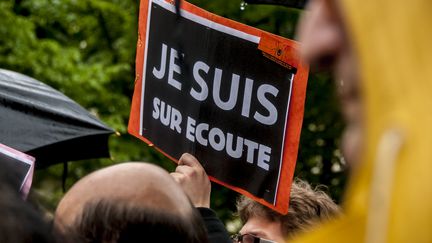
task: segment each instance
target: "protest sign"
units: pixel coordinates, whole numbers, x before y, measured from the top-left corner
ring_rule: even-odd
[[[34,163],[35,159],[30,156],[0,143],[0,170],[2,171],[13,180],[17,182],[16,190],[21,192],[24,197],[27,197],[31,186],[33,175],[34,167]],[[10,170],[9,172],[6,170]]]
[[[201,163],[212,180],[250,197],[282,213],[287,213],[290,188],[296,160],[303,113],[308,67],[300,61],[297,54],[298,46],[296,42],[226,19],[203,10],[186,2],[182,2],[180,15],[176,13],[175,5],[165,0],[142,0],[140,8],[139,31],[136,65],[136,80],[129,124],[129,132],[157,149],[175,161],[185,152],[193,153]]]

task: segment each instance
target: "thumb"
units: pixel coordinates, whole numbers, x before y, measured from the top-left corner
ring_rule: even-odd
[[[180,157],[178,165],[184,165],[192,167],[198,167],[196,166],[202,167],[199,161],[192,155],[188,153],[185,153]]]

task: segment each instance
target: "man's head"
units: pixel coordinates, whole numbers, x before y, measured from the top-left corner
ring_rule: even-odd
[[[85,177],[76,183],[63,198],[56,211],[55,220],[55,226],[65,232],[72,233],[85,242],[130,242],[134,241],[147,242],[206,242],[206,233],[195,210],[182,190],[166,171],[154,165],[143,163],[125,163],[99,170]]]
[[[282,215],[252,200],[245,197],[241,197],[237,205],[238,212],[241,219],[244,224],[243,228],[240,230],[240,234],[250,234],[265,239],[271,240],[280,243],[285,242],[285,239],[290,238],[297,233],[305,231],[319,221],[326,220],[330,218],[339,212],[339,207],[333,202],[329,196],[322,191],[318,190],[313,190],[309,184],[300,180],[296,180],[292,185],[291,189],[289,207],[289,211],[287,215]]]
[[[359,84],[358,60],[353,45],[343,21],[344,17],[341,12],[338,0],[310,0],[308,4],[307,9],[300,22],[298,29],[298,36],[302,44],[302,56],[315,68],[327,68],[332,70],[334,74],[342,105],[342,110],[346,120],[347,124],[344,134],[342,145],[345,157],[350,164],[356,164],[359,159],[363,145],[364,123],[364,110]]]

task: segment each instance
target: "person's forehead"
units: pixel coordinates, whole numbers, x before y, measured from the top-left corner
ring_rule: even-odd
[[[273,238],[274,235],[280,235],[281,233],[281,223],[278,221],[271,221],[265,218],[256,216],[257,217],[253,217],[249,218],[240,231],[240,234],[252,234],[259,237],[268,238]]]

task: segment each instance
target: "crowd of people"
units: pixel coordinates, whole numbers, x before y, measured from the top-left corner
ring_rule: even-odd
[[[54,222],[48,222],[38,210],[23,200],[19,193],[10,188],[15,182],[4,173],[0,173],[0,242],[169,242],[207,242],[280,243],[305,233],[315,226],[341,214],[351,215],[354,207],[346,212],[340,212],[339,208],[324,192],[312,188],[307,182],[295,179],[292,185],[288,215],[281,215],[245,197],[240,197],[237,204],[238,214],[244,224],[238,234],[231,238],[224,225],[210,207],[211,185],[207,175],[197,159],[189,154],[183,154],[174,173],[169,173],[160,167],[147,163],[124,163],[101,169],[79,180],[65,195],[59,204],[55,214]],[[299,27],[299,36],[303,44],[302,56],[312,64],[329,64],[334,68],[341,94],[342,106],[347,122],[343,145],[345,155],[356,178],[353,183],[358,193],[355,201],[361,210],[356,211],[354,220],[347,217],[339,224],[321,234],[337,238],[336,242],[342,242],[345,235],[355,242],[363,242],[365,235],[372,237],[370,242],[403,241],[415,236],[410,227],[417,227],[417,242],[428,242],[431,238],[426,223],[430,221],[430,206],[416,209],[414,203],[401,203],[406,200],[417,200],[420,196],[429,198],[428,180],[423,173],[412,166],[406,167],[403,159],[393,170],[404,169],[406,178],[395,172],[395,179],[404,180],[416,172],[420,181],[416,185],[417,190],[397,184],[395,188],[406,194],[394,194],[393,197],[404,197],[392,208],[401,209],[395,211],[389,224],[379,220],[372,222],[377,228],[366,228],[362,222],[366,222],[363,201],[376,202],[361,185],[374,187],[373,183],[364,183],[371,180],[371,164],[361,164],[364,160],[373,163],[376,153],[379,164],[398,159],[399,141],[416,142],[416,146],[406,146],[402,158],[413,158],[409,163],[428,163],[418,158],[430,158],[428,133],[418,134],[420,128],[408,122],[412,110],[431,103],[422,90],[412,93],[412,85],[404,86],[406,103],[396,102],[398,85],[391,85],[389,77],[403,77],[391,75],[394,71],[404,75],[407,69],[417,70],[408,75],[418,75],[429,81],[430,77],[423,70],[421,65],[413,66],[408,62],[396,62],[389,64],[395,67],[402,63],[404,68],[375,70],[371,63],[378,64],[392,54],[384,50],[399,43],[399,52],[405,55],[405,60],[414,60],[419,55],[426,64],[431,55],[424,55],[417,51],[424,47],[411,45],[415,41],[420,45],[428,31],[416,32],[406,28],[413,20],[406,18],[405,24],[394,28],[403,33],[411,33],[391,42],[374,32],[367,33],[385,44],[373,45],[366,38],[360,38],[361,22],[361,5],[349,20],[353,29],[348,30],[345,10],[357,5],[334,0],[310,0],[308,13],[303,17]],[[382,19],[387,26],[392,26],[390,19],[404,17],[400,2],[396,1],[395,11],[382,10],[387,19]],[[392,171],[376,169],[383,185],[391,185],[384,181]],[[361,50],[379,46],[375,54],[379,56],[373,60]],[[392,201],[383,196],[384,210],[372,211],[378,215],[382,212],[387,213]],[[393,119],[399,121],[391,124],[402,129],[383,126]],[[421,11],[423,1],[411,8]],[[316,238],[306,238],[304,242],[316,242]],[[386,101],[384,105],[373,103],[380,99]],[[365,134],[373,142],[365,144]],[[359,73],[359,67],[364,68],[363,77]],[[397,37],[396,33],[390,27],[389,32]],[[374,79],[372,73],[379,76],[381,80]],[[352,190],[347,196],[353,196],[356,190]],[[352,223],[352,227],[345,227],[347,222]],[[377,112],[381,112],[379,116],[371,116]],[[425,114],[426,122],[431,120]],[[369,231],[377,234],[370,236]],[[418,210],[422,210],[423,214],[418,214]],[[421,223],[415,224],[416,218]],[[366,89],[369,96],[365,96]]]
[[[180,158],[178,167],[171,174],[156,165],[148,163],[122,163],[101,169],[86,176],[80,180],[64,195],[57,208],[53,223],[48,222],[35,207],[23,200],[18,191],[12,189],[15,182],[2,174],[0,188],[1,193],[0,208],[2,218],[0,226],[0,242],[98,242],[102,243],[127,242],[186,242],[190,243],[257,242],[284,242],[284,239],[294,236],[298,232],[307,231],[309,227],[322,220],[327,220],[339,213],[339,208],[323,191],[313,190],[310,185],[298,179],[293,183],[290,200],[290,209],[288,215],[282,215],[252,200],[242,196],[238,201],[238,213],[244,225],[237,236],[231,237],[210,206],[210,182],[203,168],[196,158],[189,154],[185,154]]]

